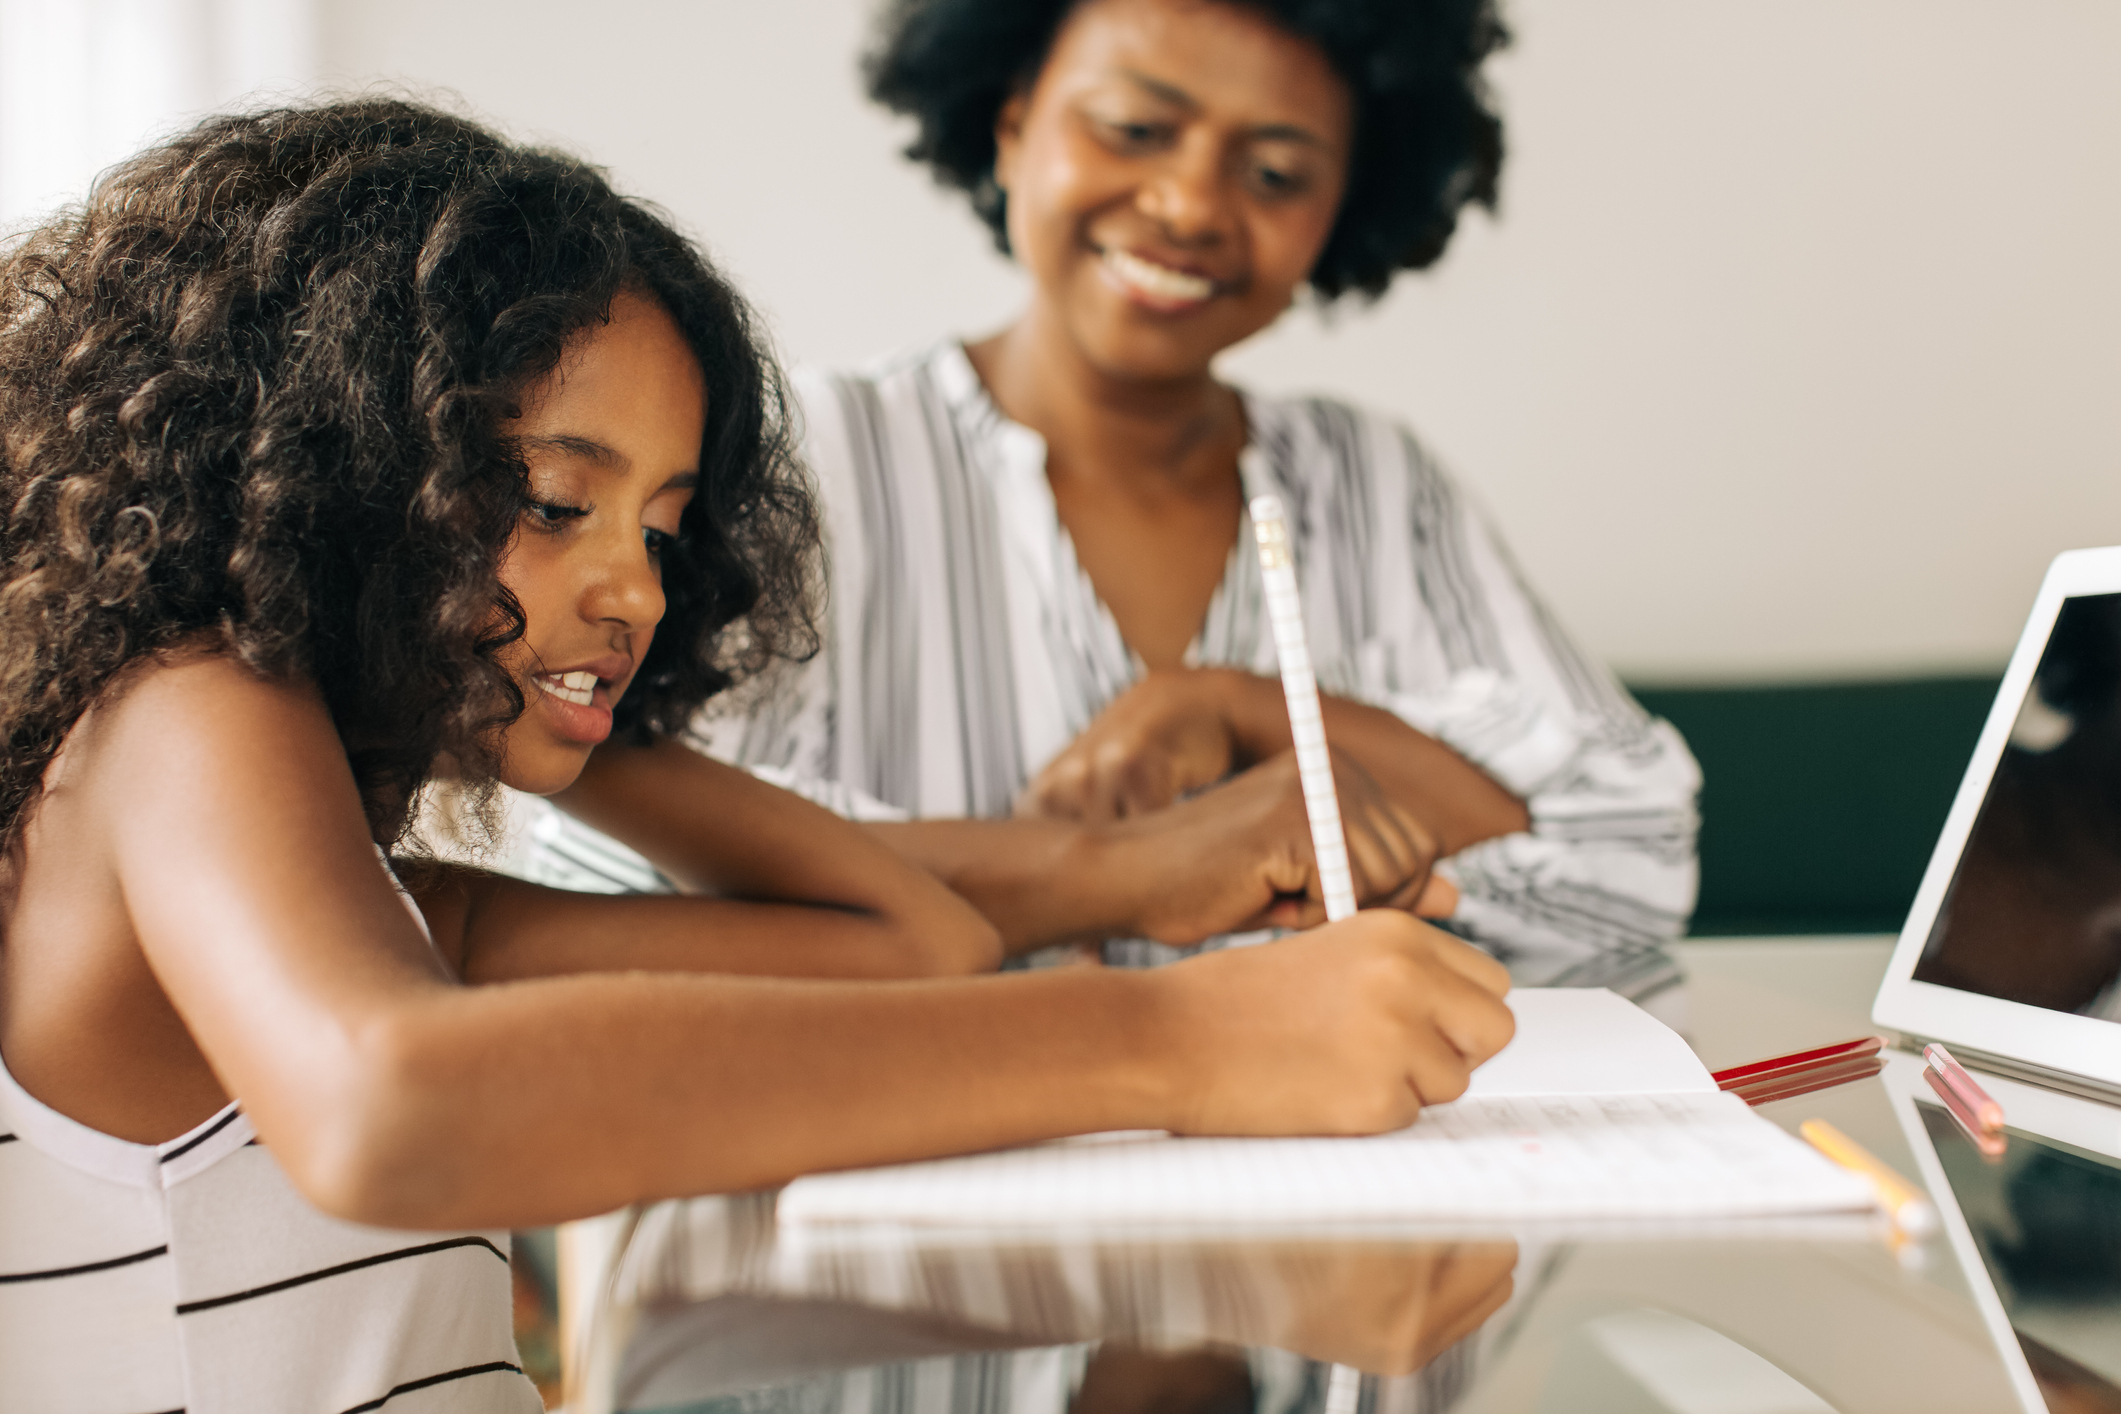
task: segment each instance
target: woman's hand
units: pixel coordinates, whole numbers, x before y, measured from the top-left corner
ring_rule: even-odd
[[[1125,932],[1185,947],[1226,932],[1269,926],[1305,928],[1326,918],[1295,755],[1287,751],[1214,788],[1153,813],[1130,816],[1096,830],[1105,878],[1120,883],[1132,901]],[[1404,909],[1432,916],[1448,916],[1457,902],[1455,888],[1433,873],[1437,841],[1412,814],[1389,800],[1363,768],[1337,749],[1332,753],[1343,824],[1358,900],[1366,906]]]
[[[1473,1068],[1500,1050],[1514,1034],[1514,1018],[1504,1002],[1509,974],[1500,963],[1461,941],[1394,911],[1371,911],[1274,944],[1210,953],[1146,974],[1161,990],[1159,1041],[1170,1049],[1166,1074],[1181,1085],[1165,1126],[1181,1133],[1227,1135],[1306,1134],[1353,1135],[1395,1130],[1413,1122],[1423,1107],[1462,1096]]]
[[[1275,679],[1227,667],[1153,670],[1115,700],[1024,789],[1015,806],[1017,815],[1102,823],[1149,813],[1290,749],[1292,742],[1283,691]],[[1422,824],[1444,858],[1484,840],[1530,828],[1527,806],[1450,747],[1424,734],[1383,708],[1321,693],[1327,739],[1363,765],[1397,807]]]
[[[1017,803],[1016,814],[1102,823],[1161,810],[1184,796],[1220,782],[1234,769],[1249,764],[1238,727],[1242,680],[1252,676],[1219,670],[1172,669],[1152,671],[1120,695],[1025,787]]]

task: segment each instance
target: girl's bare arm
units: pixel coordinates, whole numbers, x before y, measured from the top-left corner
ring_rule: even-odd
[[[602,746],[560,804],[644,852],[661,871],[704,896],[613,899],[553,890],[473,871],[428,866],[407,872],[439,942],[470,981],[487,982],[595,971],[684,970],[791,977],[902,978],[992,971],[1002,957],[998,934],[972,906],[861,828],[802,798],[666,739],[645,747]]]
[[[262,683],[231,663],[212,661],[152,674],[103,721],[79,787],[100,823],[139,943],[192,1039],[300,1189],[326,1210],[365,1222],[438,1227],[545,1223],[657,1197],[760,1187],[809,1170],[891,1161],[1123,1126],[1224,1133],[1363,1132],[1405,1124],[1421,1105],[1460,1094],[1469,1068],[1507,1041],[1506,978],[1492,961],[1397,914],[1371,914],[1278,946],[1215,955],[1150,974],[1076,970],[994,979],[875,983],[782,981],[665,974],[584,975],[464,987],[429,945],[377,866],[339,740],[313,692]],[[579,915],[586,937],[629,918],[624,902]]]

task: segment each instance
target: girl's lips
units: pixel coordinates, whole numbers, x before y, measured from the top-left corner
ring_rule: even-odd
[[[535,674],[530,680],[539,689],[537,702],[562,738],[584,745],[594,746],[609,737],[613,723],[610,688],[587,672],[572,672],[563,674]],[[578,680],[587,677],[594,687],[583,687]]]

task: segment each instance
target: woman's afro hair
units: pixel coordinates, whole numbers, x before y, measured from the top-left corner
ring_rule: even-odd
[[[1493,0],[1203,0],[1242,5],[1265,14],[1290,34],[1317,45],[1349,87],[1356,112],[1355,142],[1343,206],[1309,281],[1328,300],[1354,289],[1376,298],[1400,269],[1423,269],[1442,254],[1468,201],[1493,210],[1503,152],[1502,126],[1479,70],[1484,60],[1509,40]],[[905,155],[930,166],[941,183],[964,190],[1006,254],[1006,197],[994,180],[996,118],[1007,99],[1032,86],[1062,25],[1083,0],[888,0],[863,66],[869,93],[876,102],[915,119],[918,130]]]
[[[405,101],[365,99],[211,119],[107,173],[84,204],[0,248],[0,845],[14,837],[66,732],[131,662],[191,645],[211,644],[266,676],[314,681],[333,716],[380,842],[402,836],[416,795],[446,756],[478,787],[497,771],[496,731],[523,710],[522,692],[500,660],[526,626],[497,572],[528,503],[526,470],[506,431],[522,393],[629,288],[660,302],[700,360],[709,393],[698,490],[663,561],[667,611],[617,716],[620,730],[678,732],[703,700],[777,658],[811,650],[816,515],[792,450],[780,378],[740,297],[662,216],[614,192],[600,171],[563,155],[517,146],[464,119]]]

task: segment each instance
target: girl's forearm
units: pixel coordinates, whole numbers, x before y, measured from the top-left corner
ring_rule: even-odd
[[[1112,850],[1102,832],[1073,822],[1045,819],[937,819],[869,824],[866,828],[904,857],[936,876],[969,902],[999,931],[1004,952],[1014,955],[1053,945],[1097,941],[1131,932],[1139,911],[1138,855]]]
[[[1168,1126],[1174,1112],[1157,1013],[1157,980],[1150,974],[1068,969],[1018,977],[866,986],[670,976],[598,976],[438,991],[377,1029],[368,1083],[313,1154],[282,1155],[317,1202],[355,1220],[409,1227],[519,1226],[546,1223],[658,1198],[761,1188],[806,1172],[965,1152],[1102,1129]]]
[[[995,932],[973,907],[849,820],[666,738],[645,747],[601,746],[575,784],[554,799],[562,808],[642,853],[662,871],[692,890],[756,902],[799,904],[868,917],[889,933],[894,947],[953,962],[939,971],[991,969],[999,955]]]

